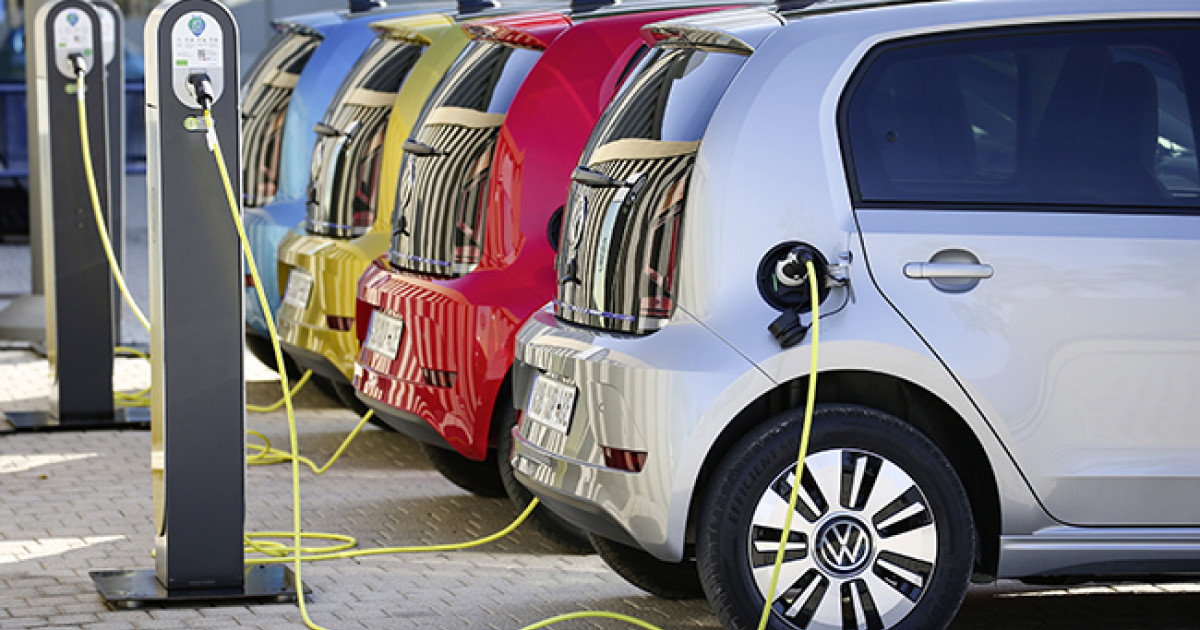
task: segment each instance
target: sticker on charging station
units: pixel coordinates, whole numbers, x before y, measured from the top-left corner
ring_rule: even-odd
[[[307,306],[313,283],[313,278],[310,274],[298,269],[293,269],[289,275],[287,285],[282,302],[302,309]]]
[[[203,74],[207,75],[213,87],[215,98],[219,98],[223,90],[224,44],[224,35],[221,25],[211,16],[203,12],[193,11],[182,15],[171,28],[172,53],[171,57],[173,69],[172,80],[174,91],[181,102],[195,107],[199,105],[188,89],[187,82],[189,76],[195,74]]]
[[[577,390],[574,386],[551,379],[539,374],[535,378],[526,409],[526,417],[559,432],[565,433],[569,430],[577,394]]]
[[[368,333],[364,346],[371,351],[394,360],[397,356],[405,322],[401,318],[389,315],[381,311],[375,310],[371,316]]]
[[[61,74],[73,80],[76,75],[71,59],[72,55],[81,55],[88,70],[92,67],[94,56],[93,25],[90,16],[78,10],[69,9],[60,12],[54,19],[53,26],[55,66]]]

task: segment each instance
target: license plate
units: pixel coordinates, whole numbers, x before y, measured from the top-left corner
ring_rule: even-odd
[[[546,377],[538,374],[535,378],[526,409],[526,417],[550,428],[564,433],[568,432],[572,418],[577,391],[575,387]]]
[[[282,302],[302,309],[307,306],[313,283],[313,277],[306,272],[299,269],[293,269],[288,277],[288,282]]]
[[[398,352],[404,326],[404,322],[401,318],[389,315],[381,311],[373,311],[371,318],[367,337],[364,345],[367,349],[394,360]]]

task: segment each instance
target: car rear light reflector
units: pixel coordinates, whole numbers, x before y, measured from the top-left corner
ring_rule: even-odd
[[[352,330],[354,326],[355,318],[351,317],[343,317],[331,315],[326,315],[326,321],[327,327],[332,330],[341,331],[347,331]]]
[[[422,376],[426,384],[435,387],[448,388],[452,388],[456,381],[457,373],[453,371],[422,369]]]
[[[638,473],[643,469],[647,456],[647,452],[622,449],[610,447],[602,447],[606,467],[622,470],[629,472]]]

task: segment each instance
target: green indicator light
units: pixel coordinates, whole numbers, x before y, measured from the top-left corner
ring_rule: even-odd
[[[176,65],[179,66],[187,66],[189,62],[185,59],[179,59],[177,60],[176,61]]]
[[[84,50],[83,53],[85,56],[89,56],[89,57],[93,55],[93,50],[89,48]]]
[[[200,129],[200,124],[198,119],[194,116],[190,116],[184,119],[184,127],[189,131],[196,131]]]

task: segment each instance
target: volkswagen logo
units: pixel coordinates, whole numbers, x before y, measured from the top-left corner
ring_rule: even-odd
[[[870,560],[873,552],[873,544],[871,535],[868,530],[859,520],[849,517],[839,517],[831,520],[821,527],[816,536],[814,550],[818,563],[830,572],[839,575],[848,575],[855,574],[863,570]]]

